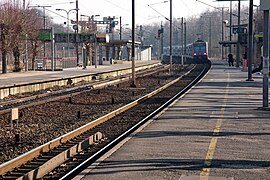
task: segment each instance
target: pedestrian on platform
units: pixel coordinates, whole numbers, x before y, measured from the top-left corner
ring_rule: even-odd
[[[234,66],[233,62],[234,64],[234,59],[232,54],[230,54],[232,53],[228,54],[228,60],[229,66]]]

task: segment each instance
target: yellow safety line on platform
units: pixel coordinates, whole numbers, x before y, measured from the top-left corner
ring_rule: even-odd
[[[217,136],[218,136],[221,129],[222,121],[222,119],[218,119],[216,123],[216,125],[212,135],[214,135],[213,136],[209,145],[206,157],[204,161],[204,167],[201,172],[200,175],[200,180],[208,180],[209,178],[211,167],[212,162],[213,158],[217,143],[218,137],[214,137]],[[226,92],[225,90],[224,101],[221,110],[222,114],[222,118],[223,117],[226,105],[227,105],[227,99],[229,88],[228,90],[229,84],[228,82],[230,78],[230,74],[228,73],[227,81]]]

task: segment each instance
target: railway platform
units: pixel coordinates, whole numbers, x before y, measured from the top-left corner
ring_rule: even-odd
[[[43,91],[52,92],[55,87],[74,86],[79,85],[83,83],[90,83],[96,81],[113,79],[114,77],[125,76],[129,76],[132,72],[132,61],[124,61],[121,63],[110,65],[89,66],[85,69],[82,69],[82,67],[65,69],[62,71],[33,71],[14,73],[0,74],[0,100],[14,95],[26,93],[30,93],[39,91]],[[158,60],[149,60],[145,61],[135,61],[135,71],[143,70],[155,67],[160,65],[162,63]]]
[[[156,179],[205,180],[227,180],[231,179],[240,180],[265,180],[270,179],[270,113],[269,109],[261,109],[262,105],[262,75],[253,75],[254,82],[246,81],[247,77],[247,72],[242,72],[240,68],[229,67],[225,61],[217,60],[213,60],[213,66],[209,74],[188,93],[184,97],[180,98],[129,137],[122,141],[119,145],[99,159],[96,164],[90,166],[73,179],[87,180],[104,179],[116,180],[123,179]]]
[[[122,61],[124,62],[120,64],[104,65],[98,65],[96,69],[95,66],[87,66],[86,70],[81,67],[63,69],[63,71],[37,71],[18,72],[14,73],[0,74],[0,88],[4,86],[8,86],[16,84],[26,83],[39,82],[37,81],[51,80],[55,79],[71,77],[76,76],[81,76],[87,74],[92,74],[99,73],[107,71],[117,70],[118,69],[131,68],[131,61]],[[156,63],[161,62],[157,60],[152,60],[150,61],[136,61],[136,65],[138,66]]]

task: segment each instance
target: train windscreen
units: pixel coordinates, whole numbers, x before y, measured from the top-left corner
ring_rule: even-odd
[[[206,52],[206,47],[205,43],[196,43],[198,44],[194,44],[194,52],[197,53],[202,53]]]

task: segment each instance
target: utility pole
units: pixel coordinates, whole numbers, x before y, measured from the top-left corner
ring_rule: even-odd
[[[120,30],[119,37],[120,35],[120,40],[122,40],[122,17],[120,15]]]
[[[230,1],[230,27],[229,36],[229,40],[231,43],[232,39],[232,1]],[[229,46],[229,54],[233,53],[232,52],[232,49],[231,44]]]
[[[43,23],[44,27],[43,28],[45,32],[46,26],[46,19],[45,12],[45,8],[43,5]],[[44,40],[44,52],[43,50],[44,54],[43,56],[45,59],[46,55],[46,43]]]
[[[241,11],[240,12],[241,5],[240,0],[238,0],[238,24],[237,28],[238,26],[237,31],[238,32],[237,35],[238,33],[237,38],[237,42],[236,57],[236,67],[239,67],[240,57],[240,33],[239,35],[240,31],[239,32],[240,28],[240,19],[241,13],[240,15]]]
[[[253,0],[249,0],[250,4],[249,5],[249,18],[248,35],[248,77],[247,81],[253,81],[252,76],[252,64],[253,60],[252,62],[253,56],[252,54],[253,50]]]
[[[172,67],[172,0],[170,0],[170,66],[169,70],[171,71]]]
[[[5,42],[6,36],[5,32],[7,27],[6,26],[5,24],[1,23],[0,26],[0,41],[2,48],[1,57],[2,55],[2,74],[6,74],[7,72],[7,62],[6,58],[7,52]]]
[[[95,33],[95,37],[94,50],[94,56],[95,68],[97,68],[97,33]]]
[[[109,28],[112,35],[111,37],[113,38],[111,38],[112,44],[112,58],[115,59],[115,51],[114,36],[114,29],[115,25],[114,21],[115,17],[114,16],[112,17],[109,16],[110,26],[109,24],[110,28]]]
[[[162,58],[163,52],[163,40],[164,34],[163,36],[164,32],[164,29],[161,21],[161,31],[160,40],[161,38],[160,43],[160,57],[161,55],[160,60]]]
[[[141,24],[140,27],[140,34],[141,42],[141,46],[145,45],[144,44],[143,39],[143,28]]]
[[[159,57],[161,57],[160,50],[160,30],[158,30],[158,37],[156,37],[157,41],[157,55],[158,59],[162,59]]]
[[[76,0],[76,23],[77,27],[75,31],[76,38],[74,39],[76,39],[75,44],[76,42],[76,56],[77,66],[79,66],[79,46],[78,48],[79,44],[77,41],[77,39],[79,28],[79,16],[78,18],[79,15],[78,10],[79,12],[78,1],[79,0]]]
[[[183,67],[184,63],[184,19],[182,16],[181,21],[181,64]]]
[[[132,0],[132,82],[131,87],[136,87],[135,71],[135,0]]]
[[[222,7],[222,21],[221,23],[222,27],[221,25],[222,31],[221,40],[223,43],[224,39],[224,24],[223,26],[224,18],[224,7]],[[224,48],[222,44],[221,46],[221,57],[222,61],[224,57]]]
[[[212,57],[212,28],[211,30],[212,22],[212,18],[213,17],[209,16],[209,58]]]
[[[54,31],[54,27],[52,27],[51,30],[51,40],[52,38],[51,45],[51,54],[52,58],[51,63],[51,70],[54,71],[55,69],[55,63],[56,65],[55,60],[55,44]]]
[[[185,19],[184,26],[184,62],[186,62],[186,52],[187,42],[187,38],[186,27],[187,23],[186,25],[186,21]]]
[[[25,71],[28,71],[28,41],[27,43],[28,38],[28,34],[26,34],[25,37]]]
[[[141,43],[139,47],[139,52],[140,56],[139,59],[142,60],[142,53],[141,55],[142,48],[144,45],[143,31],[143,28],[141,24],[140,27],[140,41]]]

